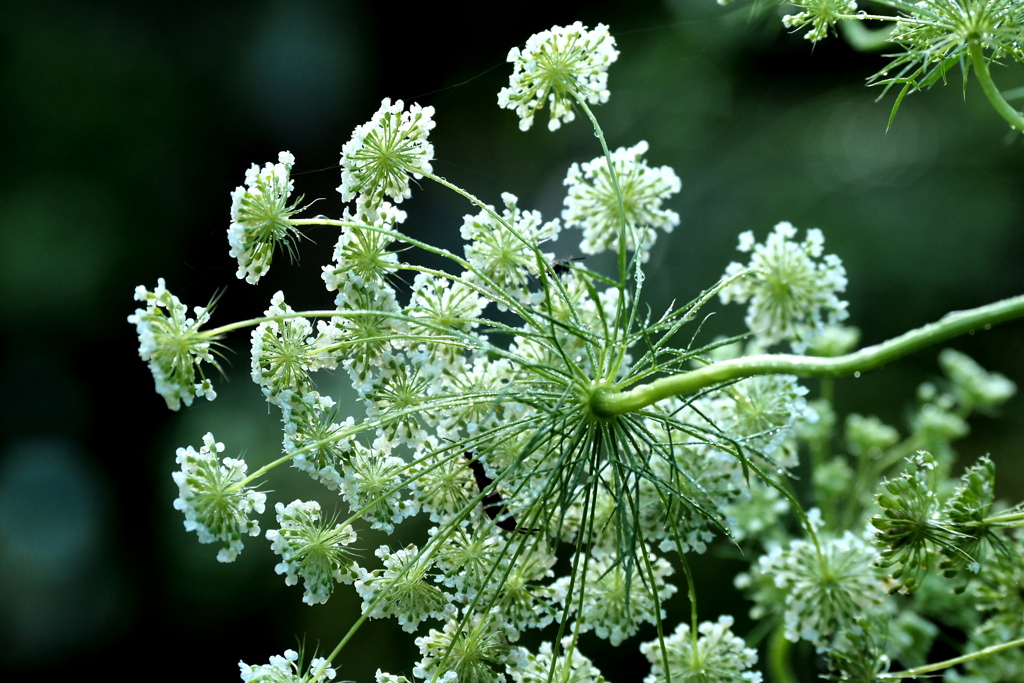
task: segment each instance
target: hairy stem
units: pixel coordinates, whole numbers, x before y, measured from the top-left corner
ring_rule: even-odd
[[[597,416],[610,417],[636,411],[669,397],[686,395],[722,383],[758,375],[785,374],[807,377],[835,377],[856,374],[874,369],[945,340],[1012,319],[1024,317],[1024,294],[969,310],[952,312],[935,322],[910,331],[880,344],[867,347],[850,354],[829,358],[783,354],[761,354],[716,363],[691,371],[660,378],[648,384],[643,384],[626,391],[599,389],[591,396],[591,408]]]

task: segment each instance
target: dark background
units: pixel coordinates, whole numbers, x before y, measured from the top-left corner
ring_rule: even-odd
[[[320,214],[340,215],[338,160],[341,146],[386,96],[436,106],[435,171],[493,204],[505,190],[552,218],[560,211],[565,169],[600,152],[583,120],[548,133],[545,115],[524,135],[513,113],[494,106],[508,75],[507,50],[538,30],[575,21],[608,24],[622,54],[610,74],[611,100],[596,111],[612,148],[649,140],[648,163],[672,165],[684,183],[673,204],[683,223],[657,245],[646,284],[653,310],[689,298],[715,281],[733,257],[738,233],[751,228],[761,241],[778,220],[824,229],[827,249],[842,256],[849,275],[850,320],[872,344],[956,310],[1021,293],[1024,243],[1021,143],[987,105],[974,82],[964,91],[959,82],[907,99],[891,130],[885,132],[891,101],[863,84],[885,62],[830,40],[815,47],[780,30],[777,16],[761,18],[708,1],[515,3],[496,18],[481,5],[255,1],[218,3],[10,2],[0,12],[0,156],[6,169],[0,189],[0,387],[0,670],[47,677],[96,669],[109,676],[235,680],[239,658],[256,665],[292,646],[330,651],[359,611],[352,589],[341,589],[329,606],[310,608],[272,570],[275,559],[257,538],[234,565],[217,564],[215,547],[197,545],[171,506],[174,448],[199,443],[207,430],[252,463],[266,463],[279,449],[278,423],[248,380],[247,333],[229,340],[228,379],[217,382],[220,399],[172,414],[155,393],[127,316],[134,310],[133,287],[162,278],[187,305],[202,305],[222,290],[214,324],[260,315],[278,288],[296,309],[329,306],[318,272],[329,259],[334,236],[309,233],[298,267],[279,255],[268,278],[255,289],[235,278],[225,239],[231,193],[250,164],[272,161],[283,148],[296,154],[295,184]],[[839,410],[878,414],[901,428],[919,382],[936,377],[935,351],[927,351],[887,369],[837,384]],[[1024,474],[1019,466],[1022,400],[1016,397],[998,421],[981,417],[960,450],[966,461],[991,451],[999,466],[1001,495],[1024,498]],[[409,639],[372,622],[342,655],[339,678],[370,681],[375,668],[408,673],[413,656]],[[440,187],[420,187],[406,205],[409,233],[436,243],[454,243],[463,214],[476,211]],[[951,343],[1019,383],[1024,382],[1024,325],[1018,322]],[[695,557],[703,620],[746,611],[727,580],[739,567]],[[624,648],[600,660],[611,678],[637,681],[646,673]],[[304,486],[294,474],[275,481],[272,501]],[[743,312],[738,309],[718,316],[715,331],[737,331]],[[1006,89],[1022,84],[1020,69],[996,69],[996,80]],[[574,253],[570,239],[562,237],[560,256]],[[616,657],[632,674],[613,671]]]

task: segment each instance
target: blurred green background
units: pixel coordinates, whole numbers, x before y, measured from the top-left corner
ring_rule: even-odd
[[[830,40],[815,47],[781,30],[776,12],[764,18],[708,1],[523,3],[486,10],[479,4],[425,3],[399,8],[387,3],[255,0],[212,3],[8,2],[0,12],[0,154],[8,171],[0,192],[0,377],[0,671],[48,678],[77,671],[146,666],[146,677],[235,680],[238,659],[258,664],[290,647],[330,650],[359,610],[351,589],[341,589],[329,606],[311,608],[273,572],[274,558],[256,538],[234,565],[218,565],[215,546],[200,546],[182,528],[171,477],[175,447],[198,443],[207,430],[253,463],[264,463],[280,450],[277,419],[248,380],[247,334],[235,336],[218,399],[172,415],[154,391],[130,324],[133,288],[162,278],[187,305],[202,305],[222,291],[215,324],[258,315],[278,288],[296,309],[328,306],[318,269],[329,260],[334,236],[311,232],[295,265],[282,256],[256,289],[236,279],[225,240],[230,193],[251,163],[264,164],[286,148],[297,156],[295,183],[320,214],[340,215],[338,159],[343,142],[389,96],[436,107],[435,171],[493,204],[505,190],[550,218],[560,213],[565,168],[600,153],[590,129],[581,120],[550,134],[542,122],[526,135],[494,100],[508,76],[507,51],[538,30],[575,21],[608,24],[622,54],[610,74],[611,100],[597,112],[612,148],[649,141],[648,163],[673,166],[684,184],[673,204],[683,223],[655,249],[646,285],[653,310],[690,298],[716,280],[735,253],[738,232],[752,228],[760,241],[779,220],[824,230],[828,250],[841,255],[849,273],[850,320],[871,344],[959,309],[1022,293],[1024,278],[1024,166],[1021,143],[989,108],[975,85],[951,85],[907,98],[891,130],[885,130],[891,104],[863,82],[885,62]],[[936,377],[935,350],[836,387],[839,410],[875,413],[901,428],[919,382]],[[966,461],[990,451],[998,463],[1002,496],[1024,499],[1022,398],[1017,397],[997,419],[981,418],[959,449]],[[415,656],[410,642],[387,625],[369,624],[342,658],[339,679],[370,681],[375,668],[407,673]],[[440,188],[421,186],[407,204],[409,233],[436,243],[455,245],[466,203]],[[1024,384],[1024,324],[1016,322],[950,344]],[[747,611],[727,579],[740,565],[709,555],[696,559],[702,618]],[[634,647],[595,658],[619,681],[642,679]],[[289,472],[271,485],[280,501],[306,484]],[[738,331],[742,310],[718,315],[708,333]],[[1020,68],[995,70],[1004,89],[1024,84]],[[575,246],[563,235],[558,255],[573,256]],[[674,612],[686,606],[679,595],[668,606]]]

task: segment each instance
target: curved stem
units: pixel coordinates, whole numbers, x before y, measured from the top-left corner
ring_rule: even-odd
[[[878,679],[883,681],[907,678],[913,678],[922,674],[938,671],[989,655],[1024,645],[1024,638],[1022,638],[984,648],[975,652],[935,663],[909,669],[904,671],[878,674]]]
[[[979,42],[973,40],[970,44],[970,55],[975,73],[987,98],[995,109],[1010,125],[1015,130],[1024,131],[1024,115],[1009,104],[992,79],[982,46]]]
[[[610,417],[636,411],[666,398],[688,394],[722,383],[758,375],[785,374],[807,377],[838,377],[872,370],[945,340],[1002,322],[1024,316],[1024,294],[969,310],[949,313],[939,320],[879,344],[845,355],[829,358],[783,354],[768,354],[749,356],[713,364],[692,371],[664,377],[626,391],[598,388],[591,397],[591,408],[598,417]]]
[[[796,683],[797,680],[790,664],[790,655],[792,648],[792,643],[785,638],[783,626],[779,625],[774,631],[768,644],[767,661],[772,680],[776,683]]]
[[[891,46],[890,36],[895,25],[894,23],[878,29],[868,29],[861,20],[848,19],[837,22],[840,32],[844,40],[855,50],[862,52],[877,52]],[[868,17],[860,17],[864,19]]]

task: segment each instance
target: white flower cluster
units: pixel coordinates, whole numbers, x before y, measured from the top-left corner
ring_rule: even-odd
[[[462,275],[469,281],[478,284],[493,292],[503,292],[517,297],[521,302],[528,303],[532,299],[530,285],[536,281],[543,263],[551,262],[553,254],[541,253],[540,264],[536,252],[540,245],[557,240],[562,226],[558,220],[544,222],[539,212],[519,209],[517,197],[510,193],[502,193],[504,208],[500,217],[490,205],[475,216],[465,215],[460,233],[465,242],[464,252],[471,269]]]
[[[679,624],[674,633],[664,639],[664,645],[657,640],[644,643],[639,648],[652,664],[651,673],[644,679],[644,683],[660,683],[666,680],[744,681],[748,683],[762,683],[762,673],[749,670],[758,662],[756,649],[746,647],[744,640],[734,635],[731,630],[734,620],[731,616],[723,615],[715,622],[702,622],[698,627],[699,637],[695,641],[691,634],[691,627],[685,623]]]
[[[157,393],[163,396],[170,410],[178,410],[183,402],[188,407],[196,396],[214,400],[216,393],[210,380],[204,376],[201,363],[217,366],[212,347],[218,337],[198,331],[209,319],[209,307],[194,307],[194,317],[189,317],[186,307],[166,289],[164,278],[160,278],[153,292],[140,285],[135,291],[135,300],[147,303],[145,309],[137,309],[133,315],[128,316],[128,322],[135,325],[139,339],[139,356],[147,362],[153,376]],[[197,371],[200,381],[196,381]]]
[[[433,148],[426,138],[435,125],[432,106],[423,108],[413,103],[407,112],[401,99],[392,104],[390,99],[385,99],[370,121],[355,129],[350,140],[343,146],[341,158],[342,182],[338,190],[346,202],[356,199],[359,210],[372,217],[382,205],[386,196],[398,203],[411,196],[409,177],[419,178],[433,170],[429,162],[433,157]]]
[[[805,11],[790,15],[783,16],[782,23],[786,28],[797,29],[808,25],[812,28],[805,35],[805,39],[814,42],[819,41],[826,37],[839,21],[852,18],[857,10],[857,0],[805,0],[792,3],[798,7],[804,8]]]
[[[243,548],[242,536],[258,536],[260,532],[259,522],[248,517],[253,513],[262,514],[265,508],[266,494],[249,487],[246,478],[247,466],[244,461],[228,457],[218,460],[218,456],[226,450],[224,444],[216,441],[210,432],[203,437],[204,444],[198,452],[191,447],[177,449],[176,462],[181,468],[171,475],[180,493],[174,502],[174,508],[185,513],[185,530],[196,532],[200,543],[224,542],[224,547],[219,551],[217,559],[222,562],[232,562]]]
[[[593,550],[580,566],[575,583],[570,576],[556,580],[555,585],[570,616],[576,619],[579,632],[595,631],[598,636],[608,640],[611,645],[617,645],[637,633],[642,623],[655,623],[665,617],[664,608],[658,609],[678,588],[664,580],[674,572],[666,559],[654,556],[649,549],[640,550],[647,555],[647,562],[638,557],[631,568],[627,568],[626,561],[611,552]],[[629,576],[629,571],[643,573],[643,576]],[[585,593],[580,593],[580,585],[585,585]],[[570,594],[570,583],[575,584]]]
[[[276,573],[286,575],[286,585],[295,585],[301,576],[305,588],[303,602],[310,605],[326,603],[336,582],[352,583],[356,576],[355,565],[349,558],[352,550],[345,548],[356,541],[356,535],[351,526],[336,524],[332,526],[321,521],[320,505],[315,501],[296,500],[286,506],[278,502],[275,507],[279,528],[266,531],[266,537],[272,544],[272,550],[283,559],[275,568]]]
[[[843,624],[852,624],[857,617],[884,610],[888,587],[878,566],[879,553],[871,544],[848,531],[839,538],[821,537],[818,543],[800,539],[794,540],[785,546],[773,545],[766,554],[760,557],[753,572],[736,576],[737,587],[748,590],[756,604],[750,614],[756,618],[772,611],[781,611],[786,638],[791,641],[808,640],[820,650],[828,647],[841,632]],[[820,518],[814,514],[812,522]]]
[[[662,203],[681,190],[681,181],[670,167],[650,168],[642,158],[648,148],[647,142],[642,141],[630,148],[620,148],[611,153],[611,164],[615,179],[609,171],[608,160],[602,156],[581,165],[574,163],[570,168],[564,182],[568,189],[562,217],[568,227],[582,228],[583,238],[580,247],[584,254],[595,254],[619,248],[621,236],[625,235],[626,249],[638,252],[642,262],[647,261],[659,229],[669,233],[681,220],[676,212],[662,207]]]
[[[788,340],[795,352],[803,352],[813,338],[828,327],[848,317],[847,303],[837,296],[845,290],[847,283],[846,273],[839,257],[833,254],[823,255],[824,237],[819,229],[809,229],[803,242],[795,242],[796,230],[788,221],[777,224],[764,243],[755,243],[752,230],[740,234],[738,250],[752,255],[749,264],[730,263],[726,270],[727,278],[749,271],[721,291],[720,298],[724,304],[734,300],[740,303],[749,303],[745,322],[759,341],[766,346]]]
[[[271,656],[269,664],[252,666],[240,661],[239,665],[241,679],[246,682],[257,683],[321,683],[335,678],[336,671],[327,665],[326,658],[315,658],[311,661],[306,675],[300,673],[299,655],[296,651],[288,649],[283,656],[277,655]]]
[[[297,204],[287,204],[294,186],[290,173],[295,161],[294,156],[288,151],[279,152],[278,164],[267,163],[262,169],[254,163],[246,173],[245,184],[232,192],[231,221],[227,231],[230,248],[229,254],[238,260],[237,278],[244,278],[251,284],[256,284],[269,269],[275,247],[280,245],[291,251],[293,242],[300,236],[297,230],[289,221],[290,216],[298,211]]]
[[[515,66],[508,86],[499,92],[498,103],[500,107],[514,110],[520,119],[520,128],[525,131],[532,126],[534,114],[548,104],[551,115],[547,128],[552,131],[575,119],[574,108],[580,101],[595,104],[607,102],[609,95],[607,87],[607,70],[619,54],[606,26],[602,24],[590,31],[577,22],[569,26],[553,28],[530,36],[523,50],[512,48],[506,59]]]

